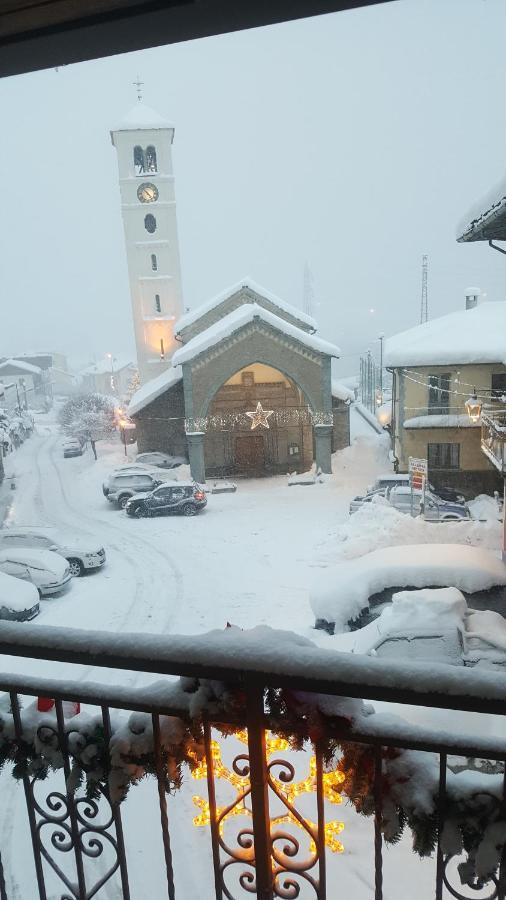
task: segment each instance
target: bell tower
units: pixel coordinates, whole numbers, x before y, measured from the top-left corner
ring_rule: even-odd
[[[122,216],[124,228],[138,366],[142,385],[168,368],[172,355],[177,347],[174,337],[174,325],[183,312],[174,179],[172,160],[172,148],[175,127],[143,103],[140,82],[136,82],[138,93],[137,103],[118,126],[111,131],[111,140],[117,152]]]

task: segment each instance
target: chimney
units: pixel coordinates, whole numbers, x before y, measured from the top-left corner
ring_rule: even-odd
[[[478,305],[481,294],[481,289],[476,287],[468,287],[465,291],[465,306],[466,310],[473,309]]]

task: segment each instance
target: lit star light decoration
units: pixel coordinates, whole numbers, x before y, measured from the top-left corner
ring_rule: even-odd
[[[245,413],[251,420],[251,430],[261,426],[269,429],[268,417],[273,415],[274,410],[264,410],[260,402],[258,402],[255,411],[250,411]]]
[[[241,815],[252,816],[251,809],[245,804],[250,792],[250,783],[248,775],[240,775],[225,765],[222,760],[220,744],[212,739],[211,748],[214,777],[225,780],[234,788],[237,794],[236,802],[216,807],[216,817],[219,824],[219,832],[222,837],[226,820]],[[295,807],[296,798],[305,794],[312,794],[316,792],[316,757],[312,755],[309,761],[309,774],[304,780],[288,783],[274,777],[271,769],[270,776],[275,792],[284,797],[290,806]],[[342,771],[323,772],[323,797],[332,804],[339,805],[343,802],[338,789],[345,779]],[[324,823],[324,836],[325,844],[332,852],[342,853],[344,848],[338,837],[344,829],[344,822],[333,820]],[[201,812],[193,819],[194,826],[206,826],[210,824],[211,816],[209,802],[200,796],[193,796],[193,802]],[[289,750],[289,741],[266,732],[266,756],[269,764],[272,754]],[[291,824],[303,828],[296,812],[287,809],[285,814],[270,818],[271,835],[277,826],[284,824]],[[313,837],[310,842],[309,850],[313,855],[316,851],[316,843],[318,832],[318,825],[304,816],[307,827]],[[192,777],[197,780],[207,778],[207,766],[205,760],[200,760],[192,773]],[[247,745],[248,738],[246,730],[234,734],[238,740]]]

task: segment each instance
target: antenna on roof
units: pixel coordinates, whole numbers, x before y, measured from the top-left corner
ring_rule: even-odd
[[[137,75],[137,80],[133,83],[134,87],[136,87],[138,101],[141,102],[143,98],[142,97],[142,88],[144,83],[140,80],[139,75]]]
[[[420,324],[428,321],[428,294],[427,290],[428,276],[428,255],[422,255],[422,276],[421,299]]]

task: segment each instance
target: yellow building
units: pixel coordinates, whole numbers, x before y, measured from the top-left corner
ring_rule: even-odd
[[[502,491],[502,480],[496,468],[482,449],[481,421],[479,416],[472,422],[468,410],[469,402],[475,395],[484,412],[506,407],[506,302],[484,302],[478,305],[476,297],[467,296],[466,309],[425,323],[391,338],[386,342],[385,364],[393,372],[392,436],[395,465],[399,472],[408,472],[409,457],[427,458],[430,481],[437,486],[453,486],[469,497],[484,492]]]

